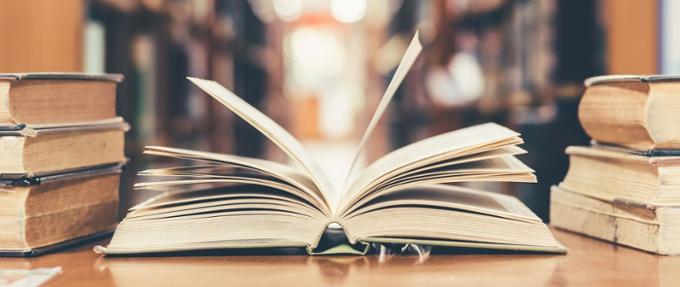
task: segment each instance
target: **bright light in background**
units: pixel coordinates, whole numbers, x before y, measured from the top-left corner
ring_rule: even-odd
[[[284,47],[284,55],[288,57],[293,79],[300,88],[307,89],[322,89],[343,67],[347,57],[346,52],[335,34],[323,28],[317,28],[303,27],[295,30],[285,38],[287,43]]]
[[[365,16],[366,12],[367,4],[367,0],[331,0],[330,4],[331,12],[332,16],[337,20],[341,22],[347,23],[351,23],[359,21]]]
[[[297,19],[302,15],[303,5],[302,0],[275,0],[272,2],[274,10],[276,14],[281,20],[289,22],[293,21]]]
[[[350,134],[354,126],[354,118],[351,116],[354,112],[354,98],[362,92],[361,87],[356,84],[347,84],[343,85],[338,85],[329,90],[324,92],[319,102],[319,130],[326,138],[333,139],[340,139]]]
[[[354,126],[354,116],[357,103],[361,104],[363,92],[362,82],[352,80],[358,75],[351,63],[356,59],[348,56],[350,47],[343,37],[334,26],[301,26],[293,29],[289,34],[284,37],[284,53],[286,76],[284,84],[285,95],[298,102],[310,101],[309,97],[314,97],[313,101],[316,112],[312,112],[318,124],[315,128],[318,136],[329,139],[344,139],[352,133]]]

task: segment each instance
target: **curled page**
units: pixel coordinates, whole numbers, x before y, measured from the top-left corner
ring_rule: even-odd
[[[280,148],[297,163],[302,167],[304,172],[307,173],[324,195],[324,199],[328,205],[328,201],[327,194],[334,194],[331,184],[316,161],[307,153],[302,144],[283,128],[264,114],[218,83],[214,81],[188,77],[194,84],[217,100],[226,107],[258,130]]]
[[[359,144],[355,155],[353,159],[344,185],[346,189],[350,186],[349,182],[353,179],[353,175],[357,167],[356,167],[358,160],[362,153],[365,145],[371,135],[401,83],[419,55],[422,50],[422,45],[420,42],[417,30],[411,41],[384,94],[379,103],[377,108],[370,121],[368,126],[363,135]],[[343,190],[344,195],[347,191],[347,190]]]

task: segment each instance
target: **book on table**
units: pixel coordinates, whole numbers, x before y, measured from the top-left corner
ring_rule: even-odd
[[[555,227],[662,255],[680,255],[680,239],[677,235],[680,230],[680,191],[678,187],[680,171],[680,156],[675,155],[651,156],[649,151],[643,152],[612,146],[593,145],[589,147],[574,146],[568,147],[566,151],[570,159],[569,169],[563,181],[551,189],[550,222]]]
[[[533,171],[514,156],[526,152],[517,146],[523,142],[518,133],[494,123],[483,124],[441,134],[408,145],[391,152],[363,168],[358,166],[357,159],[399,85],[422,49],[416,33],[388,86],[357,148],[358,152],[349,170],[344,190],[336,192],[318,164],[295,138],[268,117],[216,82],[194,78],[190,81],[258,130],[286,153],[295,164],[289,165],[262,159],[158,146],[146,147],[145,154],[188,161],[192,164],[141,171],[138,175],[155,179],[135,184],[136,189],[163,191],[159,195],[132,208],[125,219],[118,226],[108,246],[96,246],[95,251],[106,254],[134,254],[240,248],[303,247],[311,254],[347,253],[363,254],[371,243],[389,243],[551,252],[562,253],[567,251],[553,236],[547,226],[515,197],[457,186],[452,184],[477,181],[536,182]],[[346,235],[347,243],[319,249],[324,233],[339,229]]]
[[[128,130],[128,126],[121,117],[117,117],[115,108],[116,86],[122,79],[122,75],[110,74],[101,75],[78,73],[22,73],[20,74],[0,74],[0,150],[4,152],[0,160],[0,179],[15,178],[28,178],[115,164],[126,161],[124,154],[124,133]]]
[[[118,221],[120,164],[77,171],[29,178],[7,179],[0,179],[0,256],[35,256],[107,234],[111,233]]]
[[[680,128],[677,124],[680,119],[680,101],[677,96],[680,91],[680,77],[672,75],[609,75],[589,78],[585,82],[586,90],[579,105],[578,116],[585,131],[593,140],[592,145],[587,147],[571,146],[566,149],[570,162],[568,171],[563,181],[552,188],[550,214],[551,224],[559,228],[658,254],[669,255],[680,255],[680,236],[680,179]]]
[[[663,255],[680,255],[680,208],[676,206],[660,206],[648,205],[625,200],[615,200],[609,201],[586,195],[582,192],[577,192],[554,186],[551,193],[551,224],[558,228],[571,231],[650,252]]]
[[[35,256],[111,233],[118,220],[120,169],[126,159],[124,153],[124,134],[129,127],[122,118],[116,116],[116,84],[122,80],[122,75],[104,74],[100,75],[77,73],[23,73],[19,74],[0,74],[0,178],[0,256]]]

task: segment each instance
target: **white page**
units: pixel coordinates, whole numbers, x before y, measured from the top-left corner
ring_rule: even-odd
[[[368,126],[363,135],[351,164],[344,186],[343,194],[346,192],[350,182],[352,181],[354,172],[357,167],[358,159],[361,155],[368,139],[369,139],[395,93],[422,50],[422,45],[419,39],[419,34],[417,30],[407,49],[384,94],[379,103],[377,108],[370,121]]]
[[[254,169],[278,178],[308,193],[313,196],[318,197],[323,201],[324,196],[308,175],[290,166],[271,161],[261,159],[214,153],[184,149],[156,146],[146,146],[144,153],[146,154],[184,159],[211,161],[217,161],[222,163],[245,167]],[[329,212],[331,206],[324,205]],[[182,168],[191,168],[191,166],[186,166]],[[143,170],[140,174],[144,174]]]
[[[329,181],[318,164],[307,152],[301,144],[288,132],[267,116],[215,81],[205,80],[196,78],[188,77],[194,84],[217,100],[233,112],[258,130],[280,148],[297,163],[298,163],[320,189],[324,195],[324,199],[328,204],[328,194],[335,194]],[[329,204],[333,209],[336,204]]]
[[[347,208],[347,203],[382,181],[387,179],[391,176],[410,168],[414,169],[432,164],[441,159],[440,157],[448,154],[449,159],[454,158],[450,155],[464,156],[463,151],[472,151],[491,144],[503,146],[517,144],[522,141],[518,138],[519,134],[507,128],[494,123],[486,123],[449,132],[435,136],[413,143],[391,152],[374,162],[365,169],[359,177],[352,181],[340,201],[340,212]]]

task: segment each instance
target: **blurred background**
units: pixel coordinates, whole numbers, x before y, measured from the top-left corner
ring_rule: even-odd
[[[425,49],[404,82],[369,145],[362,161],[368,162],[389,151],[422,138],[482,122],[493,121],[522,132],[528,154],[520,158],[536,170],[539,184],[474,184],[477,187],[518,196],[547,221],[549,186],[563,179],[568,163],[563,151],[566,146],[589,143],[575,116],[585,77],[602,74],[647,74],[680,72],[680,22],[680,2],[668,0],[637,1],[511,0],[185,0],[5,0],[0,3],[0,72],[71,71],[122,73],[126,79],[118,88],[117,112],[133,126],[127,137],[126,155],[131,159],[124,176],[121,201],[125,208],[149,195],[131,191],[135,172],[161,163],[140,155],[144,145],[154,144],[263,157],[286,162],[286,156],[252,128],[188,83],[186,75],[217,80],[281,124],[305,144],[340,186],[355,147],[411,37],[419,30]]]

